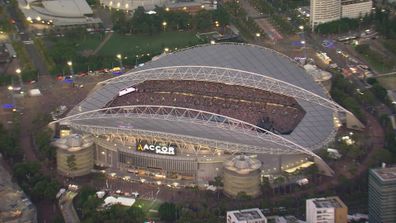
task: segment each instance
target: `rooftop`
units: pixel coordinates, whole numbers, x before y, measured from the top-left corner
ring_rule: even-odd
[[[325,198],[319,198],[309,199],[315,204],[316,208],[342,208],[347,206],[337,197],[327,197]]]
[[[387,181],[396,180],[396,165],[395,167],[383,168],[376,169],[372,169],[372,172],[376,174],[382,181]]]
[[[266,219],[264,215],[262,213],[258,208],[253,208],[255,209],[238,210],[232,211],[227,212],[227,215],[234,215],[237,219],[238,221],[247,220],[262,220]]]
[[[15,222],[19,222],[30,223],[37,222],[36,215],[36,210],[32,203],[27,197],[23,191],[18,187],[18,185],[12,182],[10,174],[7,171],[2,165],[3,160],[0,156],[0,197],[2,198],[2,202],[0,202],[0,222],[8,223]]]

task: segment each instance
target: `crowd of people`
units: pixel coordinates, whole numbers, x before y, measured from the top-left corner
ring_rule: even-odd
[[[149,80],[134,86],[137,90],[131,93],[122,96],[118,96],[106,106],[109,107],[131,105],[163,105],[188,108],[206,111],[222,115],[241,120],[271,131],[283,134],[288,134],[296,127],[305,114],[305,112],[297,102],[293,98],[270,92],[247,87],[217,83],[197,81],[175,80]]]

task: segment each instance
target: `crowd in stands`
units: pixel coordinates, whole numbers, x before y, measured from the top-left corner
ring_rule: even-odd
[[[297,102],[293,98],[265,91],[252,88],[218,83],[197,81],[175,80],[149,80],[134,86],[137,90],[126,95],[115,97],[106,107],[122,106],[129,105],[163,105],[188,108],[206,111],[238,119],[258,126],[271,131],[283,134],[288,134],[294,129],[306,113]]]

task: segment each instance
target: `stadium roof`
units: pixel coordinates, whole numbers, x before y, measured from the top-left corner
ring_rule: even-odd
[[[257,88],[278,93],[296,98],[297,102],[301,105],[306,112],[305,116],[291,134],[280,136],[284,139],[309,150],[319,148],[334,138],[335,131],[333,114],[339,111],[348,112],[330,99],[326,91],[314,81],[312,77],[306,73],[304,69],[288,57],[273,50],[257,46],[244,44],[216,44],[214,45],[204,45],[186,49],[162,56],[157,60],[149,62],[144,66],[122,75],[108,80],[98,84],[85,100],[75,107],[64,120],[72,125],[81,125],[90,126],[98,129],[111,126],[123,129],[119,126],[114,126],[122,116],[113,116],[105,118],[96,111],[102,108],[116,96],[120,90],[137,84],[147,80],[194,80],[218,82]],[[198,122],[177,123],[172,120],[161,120],[166,128],[159,128],[155,125],[159,120],[135,117],[127,118],[123,117],[124,123],[133,125],[137,123],[144,123],[140,128],[160,134],[165,134],[171,132],[179,136],[205,138],[216,137],[212,135],[220,134],[215,140],[219,142],[228,140],[240,144],[250,145],[254,147],[260,146],[265,147],[269,144],[259,142],[259,144],[249,138],[254,136],[226,137],[222,137],[219,131],[210,128],[203,131],[178,131],[184,128],[190,128]],[[85,116],[72,116],[83,112]],[[261,137],[266,137],[270,134],[263,133]]]

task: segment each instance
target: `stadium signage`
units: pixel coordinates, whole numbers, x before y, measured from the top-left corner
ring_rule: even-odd
[[[136,150],[140,152],[147,152],[164,155],[176,155],[175,150],[175,148],[171,146],[165,146],[150,144],[146,143],[144,144],[138,143],[137,146]]]

